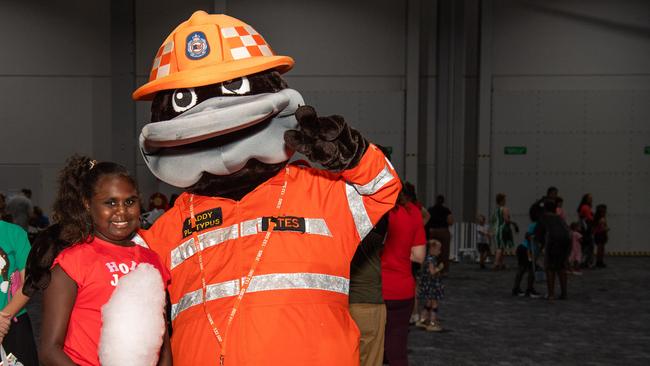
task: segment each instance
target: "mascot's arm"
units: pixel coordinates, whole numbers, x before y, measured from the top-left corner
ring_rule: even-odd
[[[295,113],[301,130],[292,130],[285,132],[285,141],[288,147],[305,155],[310,161],[318,163],[330,170],[340,171],[341,176],[346,182],[346,192],[348,204],[353,217],[360,241],[384,214],[394,206],[398,194],[401,188],[401,184],[396,172],[380,150],[376,146],[371,144],[357,131],[349,127],[341,116],[318,117],[311,106],[302,106]]]

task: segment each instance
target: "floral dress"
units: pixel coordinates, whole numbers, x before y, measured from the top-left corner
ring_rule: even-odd
[[[492,217],[492,223],[495,241],[497,249],[505,249],[514,247],[514,242],[513,238],[512,229],[510,223],[506,223],[503,213],[503,207],[497,207]]]
[[[435,268],[437,265],[437,258],[432,255],[427,255],[422,265],[420,273],[420,280],[418,294],[418,299],[422,301],[427,300],[439,300],[444,298],[444,285],[439,274],[434,275],[429,272],[430,263]]]

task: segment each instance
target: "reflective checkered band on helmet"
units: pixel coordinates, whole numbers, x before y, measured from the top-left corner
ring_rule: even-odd
[[[163,77],[167,76],[170,72],[172,55],[172,51],[174,47],[174,43],[175,42],[171,41],[161,46],[158,52],[155,57],[150,76],[150,81],[156,80]]]
[[[222,28],[221,33],[225,41],[229,46],[232,58],[236,60],[258,56],[273,56],[273,53],[268,45],[260,34],[255,31],[252,27],[245,25],[246,26],[241,26]]]

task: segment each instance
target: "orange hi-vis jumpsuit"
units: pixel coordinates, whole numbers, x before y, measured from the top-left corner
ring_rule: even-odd
[[[384,213],[393,207],[401,186],[396,172],[376,146],[371,145],[355,168],[336,173],[305,167],[290,165],[238,201],[216,197],[194,196],[193,203],[206,283],[206,307],[226,344],[225,365],[359,365],[359,332],[348,311],[349,266],[357,245]],[[175,366],[219,365],[220,345],[207,318],[203,303],[201,273],[190,220],[190,194],[184,192],[177,200],[175,206],[163,215],[143,237],[151,248],[158,253],[171,272],[170,296],[172,304],[172,352]],[[261,259],[229,330],[225,335],[227,320],[243,281],[249,271],[271,222],[275,225]],[[276,206],[286,179],[286,188],[279,213]]]

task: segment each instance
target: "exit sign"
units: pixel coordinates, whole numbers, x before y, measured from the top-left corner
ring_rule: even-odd
[[[644,152],[646,155],[650,155],[650,146],[645,146]]]
[[[504,149],[504,154],[507,155],[525,155],[527,152],[527,147],[523,146],[505,146]]]

